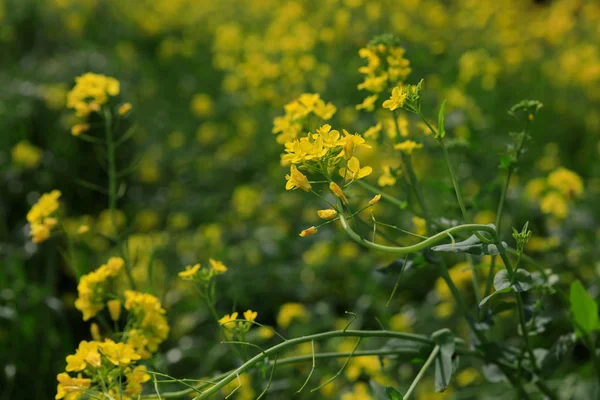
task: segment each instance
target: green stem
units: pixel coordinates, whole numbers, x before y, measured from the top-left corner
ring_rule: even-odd
[[[230,382],[265,358],[278,353],[289,347],[314,340],[320,340],[338,337],[373,337],[396,338],[432,345],[432,341],[424,336],[399,332],[385,331],[365,331],[347,330],[345,331],[330,331],[288,340],[278,344],[254,356],[239,367],[232,371],[213,386],[195,398],[195,400],[205,399],[216,393]]]
[[[409,400],[410,396],[425,373],[430,366],[434,361],[438,354],[440,350],[439,345],[436,345],[428,358],[411,384],[403,398],[403,400]]]
[[[390,195],[382,192],[381,190],[376,187],[369,184],[363,180],[357,180],[356,183],[373,194],[381,194],[382,198],[387,201],[397,206],[399,209],[404,210],[407,206],[406,202],[401,201]]]
[[[342,227],[352,240],[369,248],[391,254],[396,254],[403,255],[420,251],[433,246],[442,241],[447,240],[450,234],[456,234],[468,232],[476,232],[478,231],[487,232],[495,236],[495,229],[491,226],[479,224],[465,224],[449,228],[430,237],[416,244],[408,246],[401,247],[380,245],[360,237],[349,225],[346,218],[340,213],[340,220]]]
[[[109,207],[111,222],[114,231],[115,239],[118,243],[119,248],[124,259],[125,259],[125,252],[121,246],[121,242],[119,238],[116,220],[117,181],[117,177],[115,153],[115,145],[112,127],[112,115],[109,109],[105,108],[104,113],[105,121],[105,127],[107,152],[109,187]],[[126,260],[125,265],[125,271],[132,289],[135,290],[135,283],[129,263]]]

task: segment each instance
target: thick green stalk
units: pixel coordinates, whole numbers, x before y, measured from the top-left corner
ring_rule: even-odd
[[[450,235],[478,231],[487,232],[495,236],[495,231],[493,227],[487,225],[477,224],[465,224],[449,228],[430,237],[416,244],[408,246],[400,247],[380,245],[372,242],[361,237],[351,228],[344,216],[340,213],[340,220],[342,227],[351,239],[369,248],[391,254],[403,255],[423,250],[429,248],[442,241],[450,239]]]
[[[121,246],[118,236],[118,229],[116,219],[117,181],[117,175],[115,151],[115,144],[112,127],[112,115],[109,109],[104,110],[107,153],[109,186],[109,207],[111,222],[114,232],[115,238],[118,242],[118,246],[124,259],[125,259],[125,253]],[[131,288],[135,291],[135,282],[128,262],[125,262],[125,269]]]
[[[440,350],[439,345],[436,345],[428,358],[411,384],[406,393],[403,397],[403,400],[409,400],[410,396],[425,373],[430,366],[434,361],[438,354]]]

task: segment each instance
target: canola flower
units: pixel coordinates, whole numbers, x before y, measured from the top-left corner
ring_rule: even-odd
[[[11,153],[13,165],[14,164],[24,168],[31,169],[35,169],[40,163],[42,153],[41,149],[36,146],[32,145],[29,141],[25,140],[19,142],[12,148]]]
[[[92,318],[105,307],[105,301],[107,293],[108,280],[117,277],[125,263],[123,259],[119,257],[111,257],[107,263],[102,265],[97,269],[81,277],[78,286],[78,297],[75,301],[75,307],[82,312],[84,321],[86,321]]]
[[[75,79],[76,83],[72,90],[67,93],[67,107],[75,110],[78,117],[87,117],[93,112],[99,112],[102,106],[108,102],[110,97],[114,97],[118,95],[120,91],[120,82],[114,78],[99,74],[91,73],[87,73]]]
[[[49,193],[43,194],[37,202],[32,207],[28,213],[26,218],[30,225],[30,234],[33,243],[40,243],[46,241],[50,236],[52,230],[56,227],[58,220],[55,216],[55,214],[58,210],[60,205],[58,201],[61,195],[60,190],[54,190]]]
[[[105,396],[127,398],[122,396],[123,388],[120,379],[113,378],[122,374],[126,378],[125,393],[129,396],[135,397],[140,395],[143,389],[142,384],[150,380],[150,376],[146,371],[146,366],[135,365],[142,357],[137,353],[131,344],[120,342],[115,342],[109,338],[102,341],[82,341],[74,354],[66,357],[66,371],[57,375],[58,384],[55,399],[76,399],[84,394],[104,398]],[[72,377],[69,373],[78,372],[77,377]]]
[[[129,290],[124,291],[125,302],[124,307],[130,314],[130,329],[127,334],[127,341],[143,359],[149,358],[151,354],[157,351],[158,347],[168,336],[170,329],[165,315],[166,311],[161,306],[159,299],[149,294]]]
[[[272,132],[277,135],[277,142],[283,144],[295,140],[300,134],[303,128],[307,123],[310,116],[312,115],[324,121],[331,119],[337,110],[335,106],[331,103],[326,103],[321,99],[319,94],[304,93],[295,100],[289,103],[284,106],[285,115],[280,117],[276,117],[274,121],[274,126]]]

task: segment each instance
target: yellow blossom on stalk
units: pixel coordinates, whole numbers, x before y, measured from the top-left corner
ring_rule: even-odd
[[[39,165],[42,153],[41,149],[33,145],[27,140],[23,140],[16,144],[11,150],[12,160],[14,164],[22,167],[31,169],[35,168]]]
[[[257,312],[253,311],[250,309],[249,309],[243,313],[244,319],[245,319],[252,322],[255,321],[256,318],[258,314]]]
[[[95,368],[101,367],[101,357],[99,351],[99,342],[93,341],[89,342],[85,341],[81,341],[75,354],[67,356],[66,359],[67,364],[66,369],[67,372],[75,372],[84,370],[88,366]]]
[[[347,168],[341,168],[338,173],[347,180],[352,180],[352,181],[360,179],[366,177],[372,173],[372,169],[370,166],[360,167],[360,162],[356,157],[352,157],[347,163]]]
[[[298,170],[296,166],[292,164],[290,168],[290,174],[285,177],[287,181],[286,186],[286,190],[291,190],[297,188],[299,188],[307,192],[311,190],[312,188],[311,184],[308,181],[307,177]]]
[[[383,91],[387,85],[388,81],[388,75],[385,73],[379,76],[370,76],[366,77],[364,81],[356,86],[360,90],[366,90],[375,93],[379,93]]]
[[[299,320],[303,322],[307,322],[311,316],[305,306],[299,303],[284,303],[281,307],[278,313],[277,318],[277,323],[279,327],[287,328],[293,320]]]
[[[104,308],[104,293],[106,282],[109,278],[113,278],[118,275],[124,264],[124,259],[117,257],[111,257],[108,262],[97,269],[81,277],[78,286],[78,297],[75,301],[75,307],[82,312],[84,321],[93,317]]]
[[[216,275],[219,275],[224,273],[227,272],[228,268],[220,261],[215,260],[213,259],[209,259],[209,262],[211,266],[211,272]]]
[[[382,128],[382,124],[379,121],[376,125],[369,128],[365,131],[363,135],[364,137],[370,139],[375,140],[377,139]]]
[[[583,182],[580,176],[574,172],[563,167],[560,167],[548,175],[547,181],[549,186],[559,191],[564,196],[570,199],[579,197],[583,192]]]
[[[117,299],[113,299],[115,300],[108,300],[107,305],[111,319],[114,321],[118,321],[120,317],[121,311],[121,301]]]
[[[116,343],[110,339],[106,339],[103,343],[99,344],[99,347],[102,354],[108,361],[117,366],[125,366],[130,364],[135,361],[140,359],[141,357],[135,350],[131,344],[125,343]]]
[[[61,192],[57,190],[53,190],[52,192],[43,194],[37,202],[31,208],[27,215],[27,221],[29,222],[31,229],[30,234],[33,243],[39,243],[47,240],[50,236],[51,230],[57,225],[57,219],[51,216],[59,209],[59,204],[58,200],[61,196]]]
[[[234,312],[231,314],[227,314],[222,317],[218,322],[225,330],[229,330],[230,331],[235,329],[236,328],[236,324],[231,322],[236,320],[238,316],[238,312]]]
[[[330,149],[344,144],[344,140],[340,139],[341,136],[338,130],[332,130],[330,124],[326,124],[321,126],[321,127],[317,129],[316,134],[312,135],[313,139],[320,138],[325,148]]]
[[[185,280],[194,280],[200,268],[200,264],[196,264],[193,266],[186,266],[184,271],[178,273],[179,277]]]
[[[373,205],[379,202],[382,196],[381,194],[377,194],[370,200],[368,204],[371,205]]]
[[[120,116],[124,116],[130,112],[132,108],[132,107],[131,103],[128,102],[123,104],[118,108],[118,113]]]
[[[318,230],[315,226],[312,226],[308,228],[303,230],[300,232],[299,236],[304,237],[310,236],[315,234],[319,231]]]
[[[363,100],[363,102],[357,105],[356,106],[356,110],[361,110],[363,109],[369,112],[373,111],[375,107],[375,104],[379,96],[375,94],[367,97]]]
[[[346,205],[348,204],[348,200],[340,186],[334,182],[330,182],[330,183],[329,187],[333,194],[339,198],[341,199],[343,204]]]
[[[89,130],[90,126],[89,124],[85,123],[75,124],[71,129],[71,132],[73,136],[79,136],[80,134],[85,132]]]
[[[337,215],[337,211],[333,209],[324,209],[322,210],[318,210],[317,213],[320,219],[329,220],[335,218]]]
[[[99,330],[98,324],[94,323],[93,322],[90,326],[90,333],[94,341],[100,341],[101,339],[100,328]]]
[[[129,371],[125,373],[126,381],[126,387],[125,391],[127,395],[132,396],[139,396],[142,392],[142,383],[149,381],[151,379],[150,374],[146,373],[146,366],[140,365]]]
[[[353,156],[354,149],[359,148],[371,148],[359,134],[351,134],[344,129],[343,131],[344,135],[344,142],[343,146],[344,150],[344,156],[347,161]]]
[[[419,149],[423,147],[423,145],[419,143],[417,143],[411,140],[406,140],[406,141],[399,143],[394,146],[394,149],[399,150],[403,152],[407,155],[411,155],[415,149]]]
[[[91,386],[91,379],[83,378],[80,373],[77,378],[73,378],[66,373],[61,373],[57,375],[57,379],[59,383],[57,387],[57,393],[55,397],[56,400],[62,399],[66,397],[69,400],[75,400],[85,393],[87,389]]]
[[[125,298],[125,309],[129,311],[135,328],[128,332],[127,343],[131,345],[140,356],[145,359],[149,358],[153,352],[157,350],[159,345],[167,338],[170,328],[164,315],[165,311],[161,306],[160,301],[156,297],[149,294],[128,290],[124,292]]]
[[[406,98],[408,93],[404,89],[402,86],[397,86],[392,89],[392,93],[390,99],[387,100],[382,104],[383,108],[391,109],[392,112],[398,108],[402,107]]]
[[[88,232],[90,228],[89,227],[88,225],[81,225],[77,230],[77,234],[84,234]]]
[[[559,219],[564,219],[568,214],[568,205],[566,199],[559,193],[554,191],[547,194],[541,199],[540,206],[541,211],[545,214],[549,214]]]
[[[118,80],[104,75],[91,73],[87,73],[75,79],[76,83],[73,89],[67,95],[67,107],[75,110],[78,117],[86,117],[92,112],[96,112],[100,110],[101,106],[108,102],[109,96],[117,96],[120,91],[120,85]]]
[[[391,171],[391,167],[388,165],[383,165],[383,168],[384,172],[378,179],[378,185],[382,187],[387,186],[391,186],[395,184],[396,183],[396,179],[392,173]]]

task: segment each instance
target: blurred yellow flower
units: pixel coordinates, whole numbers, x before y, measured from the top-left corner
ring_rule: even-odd
[[[406,140],[406,141],[394,145],[394,149],[399,150],[408,155],[411,155],[415,149],[420,149],[424,146],[423,145],[414,141],[410,140]]]
[[[283,328],[287,328],[293,320],[298,320],[303,322],[307,322],[311,316],[305,306],[300,303],[284,303],[280,308],[277,317],[277,325]]]
[[[184,271],[178,273],[179,277],[185,280],[194,280],[201,266],[200,264],[196,264],[193,266],[186,266]]]
[[[23,140],[16,144],[11,150],[12,160],[13,163],[18,166],[31,169],[35,168],[39,165],[42,153],[41,149],[36,146],[32,145],[29,141]]]

